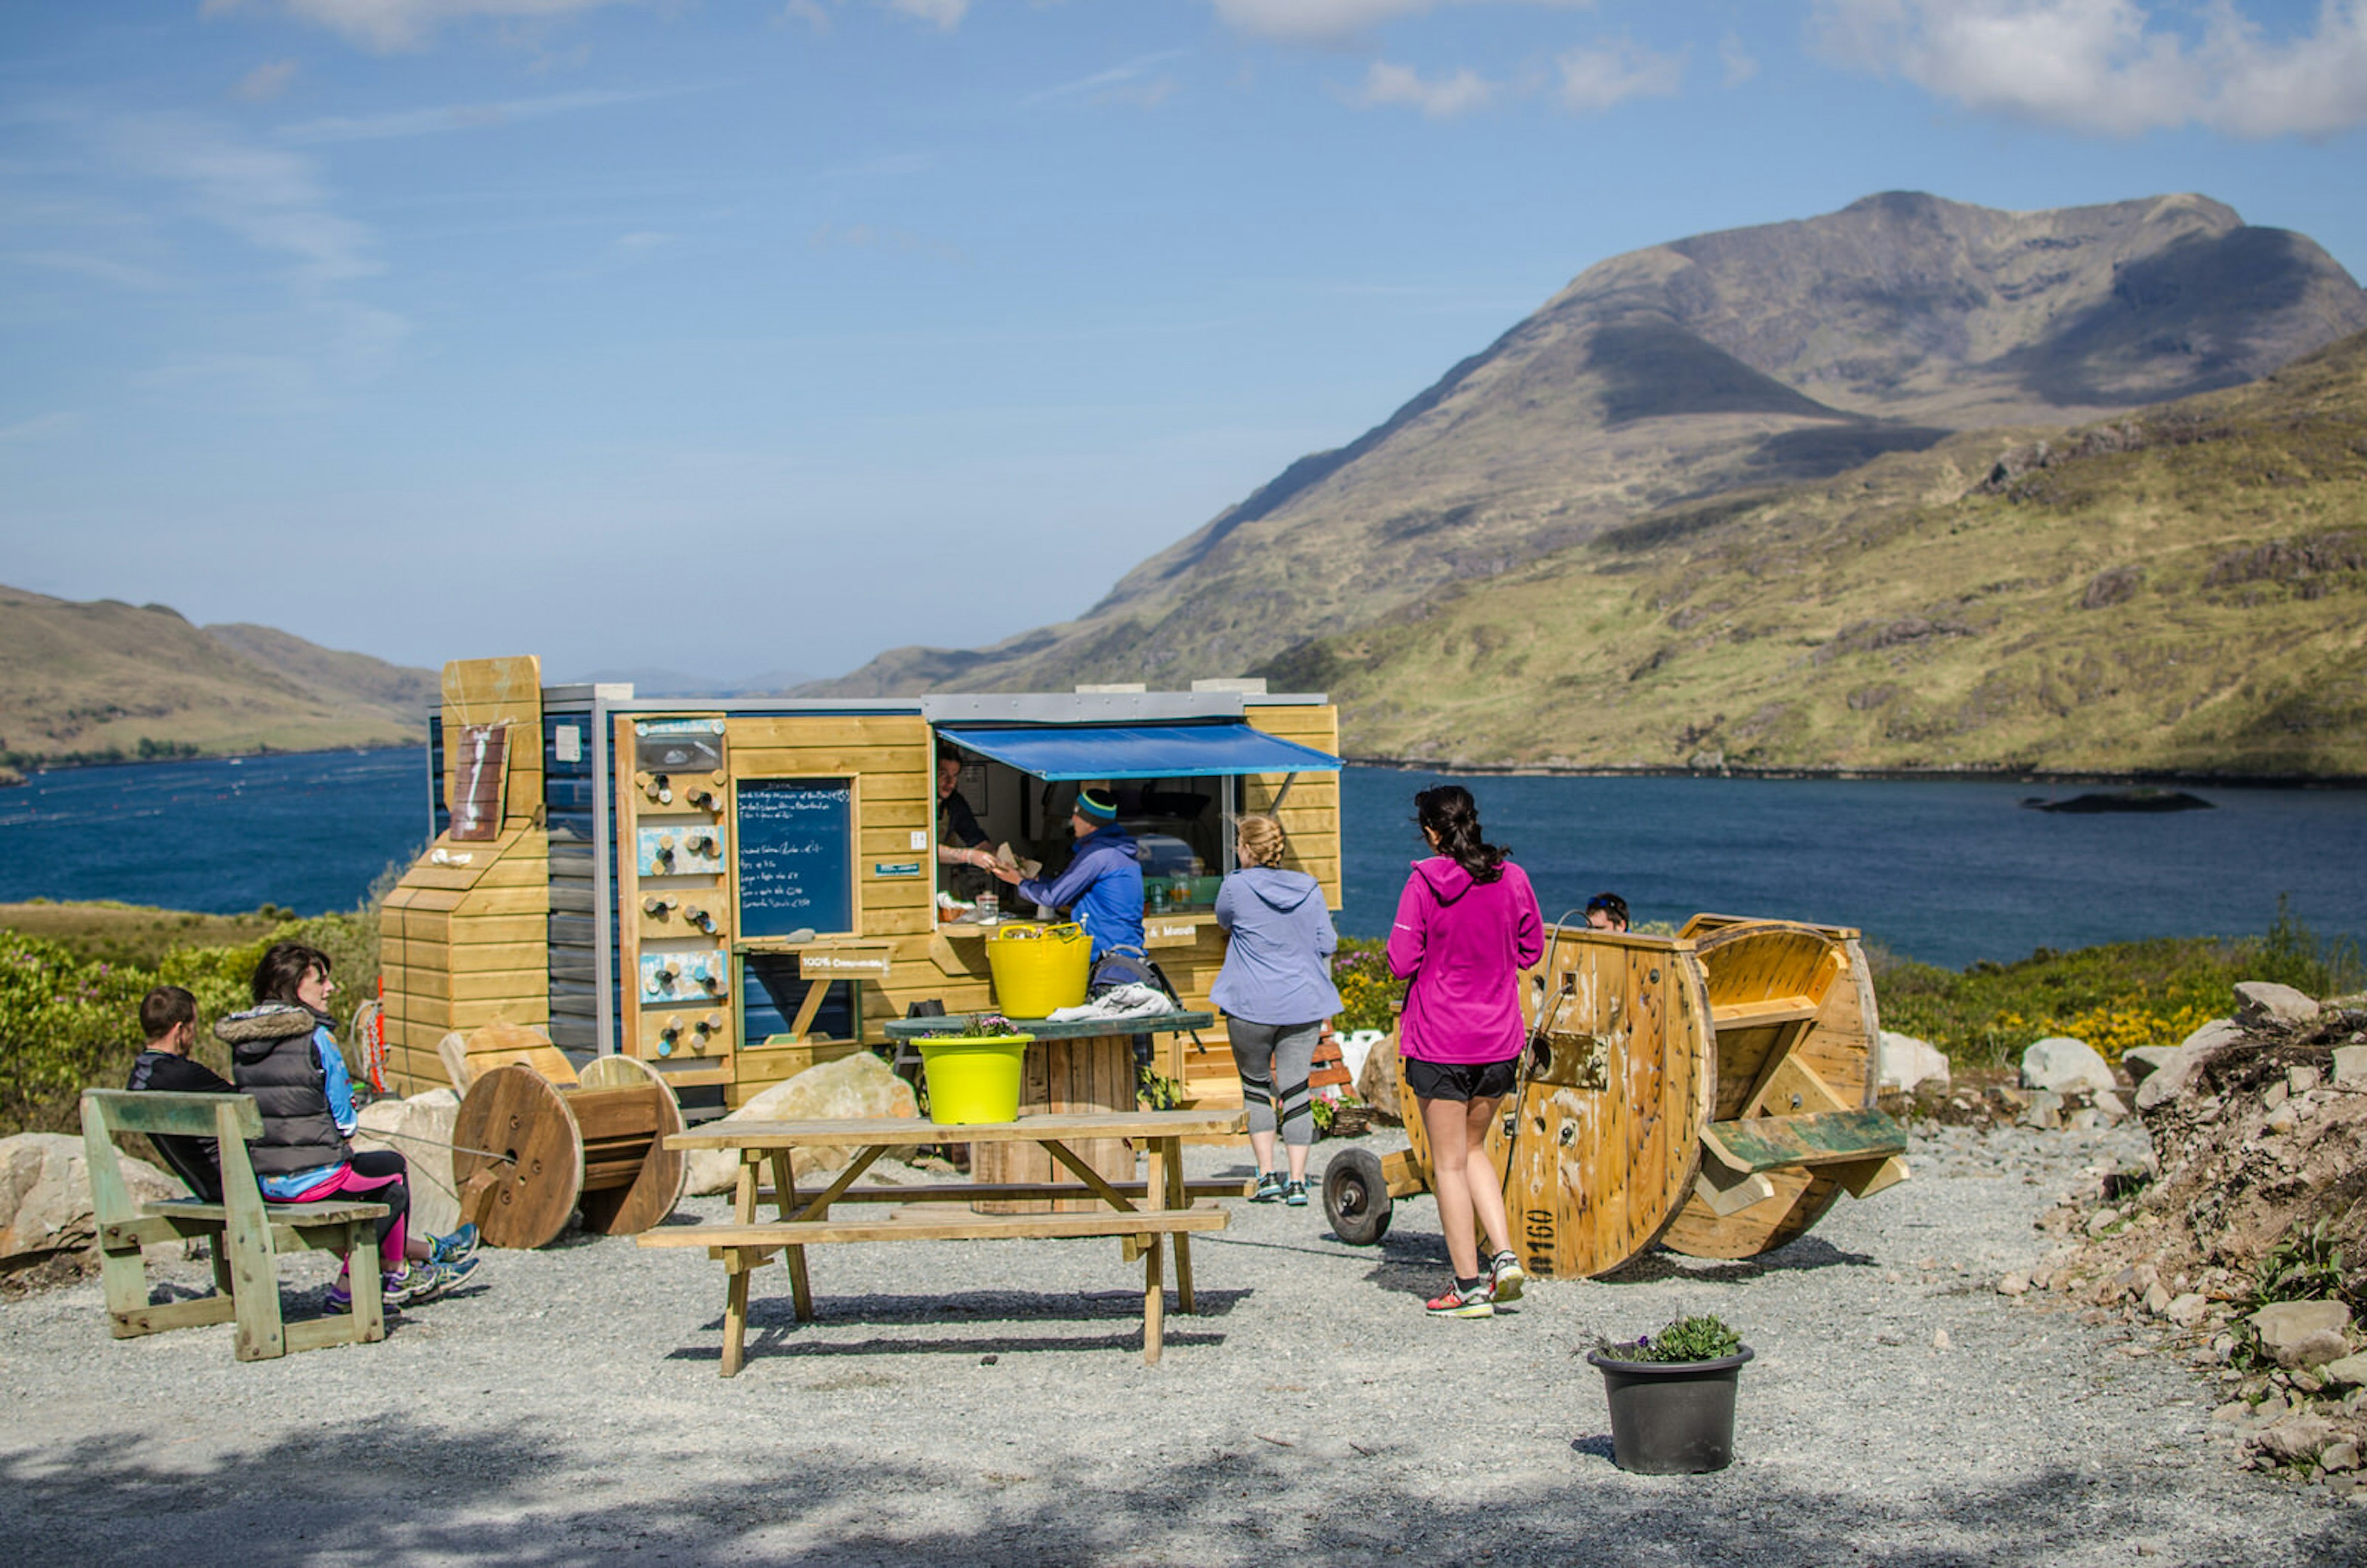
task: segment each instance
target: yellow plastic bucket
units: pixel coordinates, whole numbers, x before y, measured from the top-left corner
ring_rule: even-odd
[[[941,1124],[1011,1122],[1017,1116],[1025,1050],[1033,1036],[1022,1034],[991,1037],[964,1036],[918,1040],[930,1101],[932,1122]]]
[[[1043,1019],[1058,1009],[1084,1003],[1089,984],[1091,942],[1081,925],[1070,923],[1046,925],[1022,922],[1002,926],[991,931],[985,942],[994,993],[1001,1013],[1011,1019]]]

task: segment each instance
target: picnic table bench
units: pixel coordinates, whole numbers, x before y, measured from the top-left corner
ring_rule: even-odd
[[[648,1247],[704,1247],[725,1265],[727,1287],[720,1375],[733,1377],[743,1366],[749,1274],[777,1251],[787,1258],[796,1318],[804,1323],[813,1316],[805,1250],[808,1246],[851,1242],[1114,1236],[1145,1261],[1143,1326],[1145,1364],[1157,1364],[1161,1351],[1166,1241],[1173,1236],[1178,1307],[1188,1314],[1195,1310],[1188,1235],[1225,1228],[1229,1216],[1213,1204],[1193,1204],[1195,1196],[1240,1192],[1239,1182],[1186,1183],[1180,1151],[1184,1137],[1239,1135],[1247,1124],[1240,1110],[1086,1112],[1030,1116],[1004,1122],[939,1124],[901,1118],[715,1124],[668,1137],[670,1149],[734,1149],[742,1156],[730,1222],[651,1230],[635,1238]],[[991,1213],[953,1211],[880,1220],[832,1219],[831,1209],[840,1203],[968,1202],[980,1196],[1024,1199],[1075,1194],[1074,1184],[964,1183],[855,1186],[857,1179],[888,1150],[912,1145],[931,1130],[977,1145],[1024,1143],[1037,1145],[1107,1206],[1095,1212]],[[1071,1150],[1070,1144],[1088,1139],[1131,1139],[1149,1157],[1146,1181],[1114,1182]],[[851,1162],[810,1200],[798,1193],[791,1156],[798,1147],[855,1150]],[[757,1203],[769,1196],[779,1218],[759,1222]]]

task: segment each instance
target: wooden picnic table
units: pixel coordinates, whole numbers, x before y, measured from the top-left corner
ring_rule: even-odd
[[[1166,1238],[1173,1235],[1178,1310],[1195,1311],[1188,1235],[1226,1228],[1229,1217],[1220,1207],[1191,1201],[1196,1195],[1239,1191],[1239,1183],[1186,1183],[1182,1169],[1183,1139],[1240,1134],[1247,1125],[1240,1110],[1135,1111],[1032,1115],[1003,1122],[947,1124],[973,1145],[1032,1144],[1070,1172],[1105,1206],[1088,1213],[922,1213],[882,1220],[832,1220],[832,1205],[855,1202],[914,1204],[972,1200],[980,1190],[974,1183],[855,1186],[857,1179],[888,1150],[912,1145],[935,1124],[908,1118],[718,1123],[667,1137],[670,1150],[737,1150],[741,1158],[730,1222],[653,1229],[635,1238],[644,1247],[701,1247],[723,1262],[728,1276],[720,1375],[733,1377],[743,1365],[749,1275],[776,1252],[786,1255],[797,1320],[813,1319],[805,1249],[810,1245],[872,1241],[1116,1236],[1145,1260],[1143,1323],[1145,1364],[1157,1364],[1161,1349]],[[1070,1145],[1092,1139],[1132,1139],[1148,1156],[1148,1179],[1115,1183],[1080,1156]],[[853,1149],[851,1162],[810,1200],[799,1193],[791,1156],[799,1148]],[[1009,1183],[992,1189],[997,1196],[1024,1199],[1075,1192],[1074,1184]],[[758,1201],[770,1197],[778,1218],[759,1221]]]

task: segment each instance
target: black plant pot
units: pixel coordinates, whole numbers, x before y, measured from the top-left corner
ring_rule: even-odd
[[[1604,1376],[1610,1411],[1614,1461],[1622,1470],[1648,1474],[1693,1473],[1719,1471],[1731,1463],[1738,1371],[1754,1354],[1747,1344],[1732,1356],[1710,1361],[1670,1363],[1619,1360],[1591,1351],[1587,1358]]]

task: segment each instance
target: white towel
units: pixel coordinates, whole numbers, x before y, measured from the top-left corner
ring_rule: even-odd
[[[1048,1015],[1048,1021],[1059,1022],[1127,1019],[1170,1011],[1171,1004],[1165,994],[1152,987],[1136,982],[1114,987],[1100,997],[1082,1005],[1057,1009]]]

